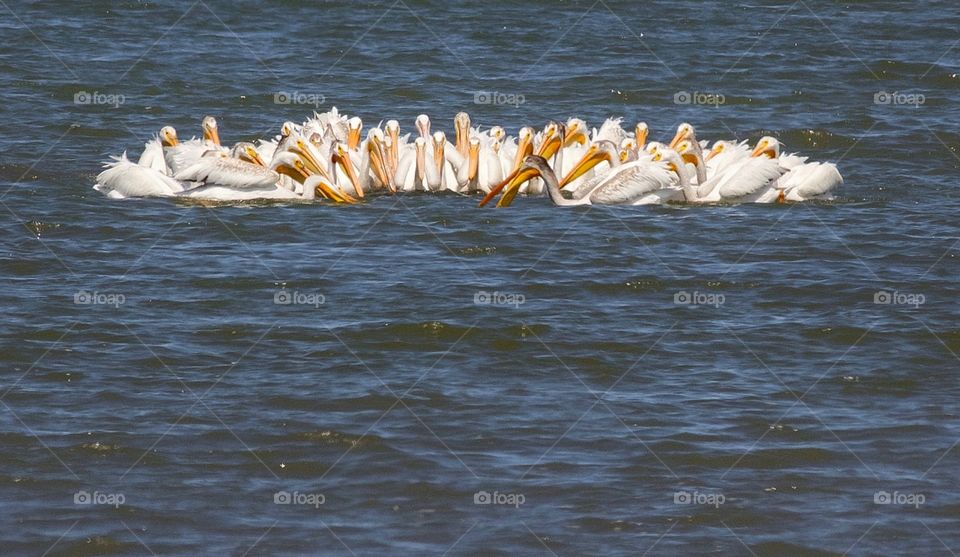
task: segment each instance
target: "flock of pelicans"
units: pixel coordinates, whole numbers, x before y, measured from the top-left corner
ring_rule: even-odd
[[[778,139],[765,137],[752,147],[744,141],[700,141],[692,124],[682,123],[670,143],[648,142],[648,126],[640,122],[632,132],[623,129],[620,119],[608,119],[600,128],[590,130],[583,120],[573,117],[565,123],[550,122],[541,132],[524,126],[514,138],[498,125],[484,131],[471,126],[470,116],[463,112],[454,117],[455,139],[451,144],[442,131],[431,132],[431,121],[425,114],[416,117],[416,133],[403,135],[396,119],[369,130],[362,139],[363,123],[359,117],[348,118],[333,108],[298,125],[286,121],[274,139],[236,143],[231,149],[221,145],[216,119],[209,116],[202,120],[203,138],[180,141],[174,127],[163,127],[135,163],[124,154],[108,163],[93,188],[113,198],[162,196],[214,201],[295,200],[325,199],[337,203],[355,203],[368,195],[401,192],[449,192],[484,195],[482,207],[500,194],[497,207],[509,206],[517,194],[546,195],[557,205],[749,202],[768,203],[827,198],[844,182],[835,164],[808,162],[806,157],[782,153]]]

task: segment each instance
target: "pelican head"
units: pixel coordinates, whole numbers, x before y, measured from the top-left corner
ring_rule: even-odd
[[[525,157],[533,153],[533,146],[534,132],[532,128],[528,127],[522,127],[518,133],[518,137],[516,155],[514,162],[514,169],[518,169],[521,165]]]
[[[567,119],[566,126],[566,137],[564,147],[574,144],[574,143],[582,145],[586,144],[589,139],[587,133],[587,125],[585,121],[579,118],[574,118]]]
[[[779,158],[781,145],[778,139],[769,136],[765,136],[760,139],[751,155],[753,157],[767,156],[772,159]]]
[[[292,152],[296,154],[301,158],[303,163],[314,173],[326,176],[326,172],[314,153],[314,148],[313,144],[296,133],[292,138],[292,143],[287,148]]]
[[[498,142],[500,142],[506,137],[506,133],[503,127],[497,125],[490,128],[488,132],[489,137]]]
[[[231,157],[264,167],[267,166],[253,144],[249,142],[240,142],[235,144],[230,153]]]
[[[431,125],[429,117],[425,114],[421,114],[416,118],[415,125],[419,132],[421,137],[425,139],[430,137],[430,131]]]
[[[696,135],[694,127],[688,123],[682,123],[678,128],[676,134],[670,143],[668,147],[675,149],[678,144],[685,139],[690,139],[696,142]]]
[[[644,149],[647,153],[654,156],[661,150],[665,149],[666,147],[665,145],[659,142],[650,142]]]
[[[220,147],[220,141],[217,122],[215,118],[211,116],[207,116],[203,118],[202,123],[203,137],[204,141],[211,143],[216,146]]]
[[[276,155],[269,168],[279,174],[288,176],[298,182],[302,183],[309,177],[310,173],[298,155],[291,152],[284,152]]]
[[[296,127],[294,123],[290,121],[285,121],[282,125],[280,131],[281,136],[284,138],[290,135],[295,131]]]
[[[536,154],[549,160],[562,146],[562,142],[560,136],[560,126],[555,122],[552,121],[547,124],[541,137],[541,142]]]
[[[637,149],[636,140],[628,137],[621,142],[619,150],[619,160],[623,163],[635,160],[637,160]]]
[[[454,119],[455,132],[456,132],[455,142],[457,151],[463,156],[467,157],[469,150],[469,138],[471,126],[471,119],[467,112],[459,112]]]
[[[728,141],[721,140],[715,142],[708,153],[705,158],[706,161],[709,161],[718,155],[724,152],[732,146]]]
[[[363,125],[362,120],[358,117],[351,117],[347,123],[348,128],[347,147],[351,150],[357,150],[361,141],[361,133]]]
[[[521,164],[506,179],[496,186],[484,197],[479,206],[483,207],[500,192],[504,190],[502,201],[507,198],[512,199],[516,194],[522,184],[537,177],[550,176],[555,180],[555,176],[546,159],[537,155],[528,155],[522,159]],[[499,202],[497,206],[503,206]]]
[[[620,161],[619,151],[613,143],[607,140],[602,140],[596,142],[589,147],[584,155],[575,167],[561,181],[559,185],[562,188],[578,178],[602,162],[607,162],[612,167],[617,166]]]
[[[394,146],[399,147],[400,127],[398,120],[390,120],[385,124],[386,134],[392,141]]]
[[[676,147],[675,150],[681,157],[684,162],[693,164],[699,167],[703,160],[701,156],[699,156],[700,150],[696,148],[693,141],[689,139],[682,140]]]
[[[649,133],[649,128],[646,122],[640,122],[636,124],[635,133],[635,138],[638,149],[643,149],[646,143]]]
[[[159,133],[159,138],[163,147],[172,147],[177,145],[179,141],[178,140],[177,133],[174,127],[170,126],[164,126]]]
[[[666,164],[667,168],[674,172],[683,180],[687,175],[685,164],[680,154],[674,150],[669,148],[662,148],[664,149],[659,149],[654,157],[654,161],[659,162],[663,162]]]

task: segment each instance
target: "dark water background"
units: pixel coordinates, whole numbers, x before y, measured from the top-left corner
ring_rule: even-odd
[[[960,549],[957,296],[960,9],[955,2],[482,2],[199,2],[8,2],[0,6],[0,209],[3,287],[0,291],[0,555],[955,555]],[[454,113],[467,108],[477,123],[517,128],[576,115],[597,126],[606,115],[646,121],[661,141],[687,119],[707,138],[774,134],[796,151],[839,163],[847,183],[836,203],[777,206],[555,209],[544,199],[521,199],[508,210],[478,210],[475,198],[411,196],[373,199],[359,207],[306,206],[198,207],[157,200],[111,201],[90,190],[102,159],[128,148],[134,155],[162,124],[196,135],[202,115],[215,114],[227,143],[274,133],[284,119],[302,120],[314,106],[275,104],[279,91],[377,121],[396,117],[408,132],[417,113],[428,112],[449,134]],[[724,95],[722,107],[674,103],[683,91]],[[519,105],[474,105],[477,90],[524,97]],[[521,505],[473,503],[479,491],[494,492]],[[696,307],[674,302],[683,292],[718,303]],[[477,305],[483,291],[522,305]],[[74,103],[82,92],[116,102],[117,106]],[[280,292],[323,305],[273,303]],[[278,491],[289,491],[296,504],[274,504]],[[900,93],[889,105],[874,101],[881,92]],[[85,292],[104,304],[75,304]],[[874,303],[883,290],[895,304]]]

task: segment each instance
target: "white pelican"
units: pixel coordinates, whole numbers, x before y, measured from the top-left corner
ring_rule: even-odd
[[[455,147],[461,158],[465,159],[469,156],[470,142],[470,138],[474,135],[474,131],[471,127],[471,120],[469,115],[465,112],[460,112],[454,117],[455,137]]]
[[[407,143],[408,138],[404,137],[401,144],[400,127],[398,120],[390,120],[385,124],[386,136],[385,142],[386,158],[386,169],[391,175],[396,176],[400,159],[400,155]]]
[[[745,159],[750,157],[751,151],[746,140],[738,143],[730,141],[721,140],[715,142],[708,153],[704,158],[706,165],[707,174],[712,175],[718,172],[722,172],[731,164]]]
[[[675,169],[676,175],[670,172],[670,166],[655,160],[645,153],[643,157],[637,156],[637,160],[623,163],[618,148],[608,140],[602,140],[590,146],[584,157],[559,184],[561,188],[582,176],[601,162],[606,162],[611,166],[609,170],[582,184],[573,194],[575,200],[590,198],[592,203],[609,204],[657,204],[682,198],[676,182],[683,169]]]
[[[358,198],[364,198],[364,191],[360,183],[359,178],[353,164],[350,151],[344,143],[338,141],[334,141],[331,147],[331,159],[332,163],[330,171],[333,185],[338,187],[344,179],[348,180],[353,187]]]
[[[457,170],[457,181],[460,191],[471,193],[481,189],[478,182],[481,147],[481,141],[479,137],[471,137],[468,142],[467,156],[463,163]]]
[[[789,155],[782,155],[780,151],[781,145],[777,139],[768,136],[760,139],[751,157],[764,159],[768,158],[777,161],[781,167],[790,169],[779,179],[776,189],[776,201],[780,202],[791,201],[803,201],[815,198],[828,198],[832,192],[843,184],[843,179],[835,164],[831,163],[807,162],[805,158]]]
[[[398,189],[404,192],[423,191],[427,189],[426,182],[426,140],[421,137],[417,137],[414,142],[414,147],[405,151],[400,157],[397,171],[395,174],[395,183]]]
[[[312,175],[297,154],[287,152],[278,156],[270,169],[241,160],[227,157],[219,153],[206,154],[199,162],[177,174],[185,181],[197,182],[203,185],[176,194],[180,197],[214,201],[293,200],[314,200],[318,188],[325,197],[340,201],[351,200],[331,188],[324,177],[316,176],[314,180],[307,180]],[[279,184],[281,173],[292,177],[299,182],[304,183],[302,193],[297,193]]]
[[[426,169],[426,181],[430,191],[442,191],[446,190],[457,192],[461,186],[457,181],[456,169],[463,164],[463,160],[459,158],[459,154],[454,150],[446,149],[447,143],[445,134],[441,131],[436,131],[432,137],[432,150],[429,151]]]
[[[723,169],[708,177],[700,145],[691,139],[684,139],[677,146],[676,151],[682,156],[683,161],[693,164],[698,174],[697,187],[690,185],[684,188],[685,201],[693,203],[713,203],[723,201],[762,202],[764,197],[768,196],[771,189],[776,187],[778,179],[784,172],[776,160],[758,157],[750,157],[733,162]]]
[[[487,194],[492,188],[503,180],[503,165],[505,161],[501,156],[502,151],[500,142],[504,134],[502,127],[498,129],[491,128],[489,135],[475,138],[479,143],[477,178],[477,188]]]
[[[387,169],[387,154],[384,145],[385,137],[381,128],[371,128],[366,139],[361,146],[362,154],[358,179],[362,190],[367,191],[378,189],[387,189],[395,193],[394,175],[389,173]]]

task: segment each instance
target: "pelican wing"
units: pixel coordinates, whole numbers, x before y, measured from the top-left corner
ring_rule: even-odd
[[[782,167],[789,170],[797,167],[802,165],[808,161],[808,157],[796,155],[797,154],[789,154],[785,155],[781,155],[779,158],[779,162]]]
[[[720,180],[718,186],[721,198],[737,198],[757,193],[781,176],[783,172],[777,160],[757,157],[744,160],[731,166],[729,171],[717,178]]]
[[[163,147],[158,137],[155,137],[150,141],[144,144],[144,150],[139,159],[137,164],[141,166],[153,169],[165,175],[170,175],[165,161]]]
[[[595,204],[622,204],[631,203],[644,196],[670,186],[674,175],[663,164],[655,164],[645,161],[639,161],[620,166],[606,176],[602,182],[590,193],[590,201]]]
[[[164,148],[164,156],[166,165],[173,176],[182,170],[191,166],[200,160],[205,152],[211,149],[198,140],[190,140],[171,147]]]
[[[602,125],[599,130],[594,129],[592,141],[594,143],[598,141],[605,140],[611,141],[615,145],[619,146],[628,135],[626,131],[622,129],[622,118],[608,118]]]
[[[260,166],[237,159],[216,157],[202,157],[199,161],[175,175],[176,179],[183,181],[199,182],[205,185],[216,185],[241,190],[273,189],[279,180],[279,176],[276,172]]]
[[[107,169],[99,174],[94,189],[113,198],[168,196],[175,194],[183,189],[182,185],[176,180],[156,170],[129,161],[125,153],[105,165]]]
[[[807,163],[796,167],[781,178],[781,187],[788,192],[788,198],[802,200],[826,195],[843,184],[843,179],[835,165],[831,163]]]

